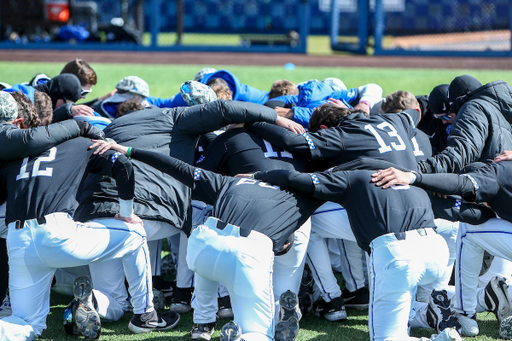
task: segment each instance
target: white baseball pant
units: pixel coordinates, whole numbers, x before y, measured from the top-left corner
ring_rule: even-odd
[[[219,282],[225,285],[230,295],[235,322],[240,325],[243,334],[241,338],[247,341],[268,340],[274,340],[274,301],[272,283],[272,270],[274,258],[271,239],[265,235],[254,230],[246,237],[240,237],[240,227],[227,224],[222,230],[217,227],[218,219],[211,217],[206,220],[205,224],[198,227],[191,233],[188,242],[187,262],[190,269],[196,272],[196,284],[195,289],[201,297],[215,297]],[[213,322],[198,320],[194,317],[196,323]]]
[[[9,288],[13,315],[0,320],[0,340],[31,340],[37,338],[46,327],[46,318],[50,309],[50,287],[56,268],[73,267],[115,259],[121,259],[129,285],[135,315],[153,310],[151,283],[151,276],[145,232],[141,225],[135,224],[128,224],[115,219],[105,219],[100,222],[94,221],[84,224],[75,222],[67,213],[54,213],[45,216],[46,223],[40,223],[35,219],[25,221],[22,228],[16,230],[16,223],[9,224],[7,243],[9,256],[10,274]]]

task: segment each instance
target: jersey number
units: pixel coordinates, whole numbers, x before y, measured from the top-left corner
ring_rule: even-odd
[[[58,148],[54,147],[49,150],[49,156],[44,156],[38,157],[34,162],[32,172],[32,177],[42,176],[51,177],[53,172],[53,167],[48,167],[43,170],[39,169],[41,162],[50,162],[54,160],[56,156],[57,149]],[[20,173],[17,175],[16,180],[25,179],[30,177],[30,172],[27,172],[27,168],[29,159],[28,157],[23,159],[22,165],[20,169]]]
[[[279,157],[286,158],[292,158],[293,160],[293,155],[290,153],[286,151],[277,152],[273,150],[273,146],[268,141],[264,140],[263,141],[264,143],[266,148],[266,152],[264,154],[265,157],[268,158],[275,158]]]
[[[398,151],[402,151],[406,149],[406,145],[396,130],[392,125],[387,122],[383,122],[376,126],[380,130],[384,131],[386,133],[391,137],[395,137],[399,143],[391,142],[391,146],[387,145],[375,128],[371,125],[365,125],[364,128],[365,130],[369,130],[375,137],[380,146],[379,151],[382,154],[393,150],[391,147]],[[384,128],[390,129],[388,130]]]

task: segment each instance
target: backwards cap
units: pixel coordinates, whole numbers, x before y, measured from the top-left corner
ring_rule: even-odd
[[[12,121],[18,117],[18,107],[17,103],[14,99],[9,93],[0,90],[0,121],[4,122],[8,122]]]
[[[182,96],[186,103],[190,106],[202,104],[211,102],[217,100],[217,97],[214,91],[208,86],[204,84],[194,81],[189,80],[181,85],[180,92]]]
[[[149,86],[144,80],[139,77],[135,76],[127,76],[119,81],[115,88],[118,90],[139,95],[145,98],[149,96]]]

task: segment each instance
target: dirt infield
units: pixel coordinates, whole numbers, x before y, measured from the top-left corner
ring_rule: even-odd
[[[65,62],[78,57],[94,63],[134,63],[157,64],[186,64],[209,65],[274,65],[278,66],[290,63],[300,66],[345,67],[384,67],[417,68],[466,69],[512,69],[512,58],[471,58],[449,57],[407,57],[385,56],[321,56],[294,54],[235,53],[183,52],[169,52],[101,51],[37,50],[0,50],[0,61],[60,62]]]

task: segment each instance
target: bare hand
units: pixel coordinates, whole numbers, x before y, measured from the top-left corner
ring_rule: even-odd
[[[411,181],[411,177],[410,177],[409,173],[400,171],[392,167],[385,170],[380,170],[376,173],[372,174],[372,182],[375,182],[377,186],[382,186],[383,189],[388,188],[393,185],[409,185]]]
[[[512,159],[512,151],[504,151],[497,156],[495,158],[493,161],[493,163],[498,163],[502,161],[511,161]]]
[[[360,102],[358,104],[354,106],[354,109],[359,109],[365,111],[365,112],[370,113],[370,109],[371,109],[366,103]]]
[[[289,130],[295,133],[300,134],[305,132],[305,130],[303,126],[289,119],[282,117],[278,116],[276,121],[276,125],[280,126]]]
[[[343,102],[343,101],[333,98],[328,98],[327,101],[327,103],[337,107],[343,108],[347,108],[347,107]]]
[[[114,218],[121,221],[132,224],[139,224],[142,226],[144,225],[142,219],[136,215],[134,214],[128,217],[123,217],[118,214],[120,213],[116,214]]]
[[[111,139],[107,139],[109,140],[92,140],[93,144],[88,148],[91,149],[96,148],[96,150],[92,153],[95,154],[102,154],[108,150],[114,150],[120,152],[125,155],[126,155],[128,149],[129,148],[118,144],[113,140]]]
[[[238,174],[234,176],[236,177],[247,178],[252,178],[253,174],[251,173],[246,173],[242,174]]]
[[[74,117],[77,116],[95,116],[94,114],[94,110],[90,107],[86,105],[74,105],[71,109],[73,118]]]
[[[279,116],[291,119],[293,118],[294,114],[293,110],[291,109],[279,107],[275,107],[275,109],[277,112],[278,116]]]

